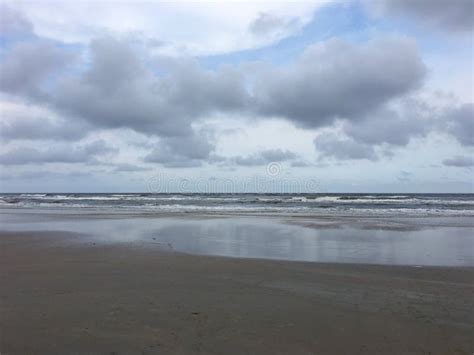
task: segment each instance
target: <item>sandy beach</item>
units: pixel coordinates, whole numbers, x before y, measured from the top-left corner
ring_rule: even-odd
[[[1,354],[366,354],[472,354],[474,343],[474,267],[417,267],[295,262],[189,255],[165,250],[140,243],[97,243],[83,235],[61,232],[1,232],[0,282],[1,302]]]

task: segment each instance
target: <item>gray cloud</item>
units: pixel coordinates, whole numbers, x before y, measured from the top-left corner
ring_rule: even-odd
[[[372,41],[362,45],[354,45],[342,40],[335,39],[310,47],[303,55],[295,66],[288,70],[270,70],[257,81],[255,92],[259,112],[265,115],[283,117],[305,127],[318,127],[331,124],[335,118],[357,119],[392,99],[400,96],[418,87],[424,78],[426,70],[414,42],[404,39],[386,38]]]
[[[376,1],[369,1],[370,6],[375,6],[377,10],[387,14],[396,14],[409,16],[418,21],[433,28],[437,28],[449,31],[472,31],[474,24],[474,3],[470,0],[380,0]]]
[[[214,71],[204,70],[193,60],[169,60],[165,72],[157,76],[139,59],[137,51],[125,43],[106,37],[91,44],[92,61],[89,69],[80,77],[63,79],[52,94],[51,104],[72,115],[84,118],[93,124],[105,127],[129,127],[142,132],[168,135],[178,135],[189,134],[190,123],[213,112],[251,111],[266,116],[280,116],[303,126],[316,127],[331,124],[335,118],[355,119],[393,98],[404,94],[419,86],[426,72],[414,42],[404,39],[386,38],[372,41],[359,46],[335,39],[313,46],[305,52],[294,67],[288,70],[269,69],[264,73],[256,73],[252,93],[247,89],[243,74],[240,70],[230,67],[222,67]],[[47,79],[52,69],[58,67],[56,60],[62,61],[65,54],[42,42],[25,48],[12,49],[1,69],[8,75],[4,81],[3,91],[16,92],[37,87],[38,82]],[[47,58],[37,63],[31,59],[42,55]]]
[[[296,154],[288,150],[276,149],[263,150],[263,151],[246,156],[242,157],[239,156],[230,158],[230,163],[233,164],[245,166],[256,166],[263,165],[267,164],[271,162],[279,162],[288,161],[297,158]]]
[[[283,32],[288,31],[292,27],[298,25],[298,22],[293,19],[285,18],[268,13],[259,13],[257,17],[249,26],[250,32],[256,36],[263,36],[274,35]]]
[[[44,117],[33,117],[25,116],[21,117],[17,116],[7,120],[5,119],[0,122],[0,137],[5,140],[25,139],[30,140],[44,139],[65,140],[78,140],[84,137],[88,132],[90,128],[88,125],[81,121],[73,120],[65,121],[67,120],[54,120]]]
[[[107,145],[107,143],[103,140],[101,139],[84,145],[79,147],[78,149],[79,151],[83,151],[86,155],[97,155],[115,152],[118,150]]]
[[[294,167],[310,167],[314,165],[307,162],[302,160],[299,160],[291,162],[291,166]]]
[[[157,147],[150,152],[144,159],[145,162],[154,163],[159,163],[167,167],[191,167],[200,166],[203,160],[207,160],[214,149],[214,145],[210,142],[211,138],[204,133],[195,133],[189,136],[179,137],[168,137],[162,138]]]
[[[393,147],[398,146],[406,146],[413,138],[424,137],[434,131],[440,131],[448,133],[455,137],[462,145],[469,146],[474,145],[474,104],[465,104],[444,110],[440,110],[424,102],[410,98],[404,98],[398,101],[395,108],[387,105],[371,112],[358,121],[344,121],[342,127],[345,134],[355,143],[359,144],[364,150],[368,147],[382,146],[384,150],[383,155],[391,156]],[[339,155],[344,158],[344,153]]]
[[[214,71],[204,70],[193,59],[177,60],[169,60],[166,68],[155,68],[145,65],[136,49],[124,42],[109,38],[105,38],[91,42],[91,62],[89,68],[81,75],[63,77],[52,85],[50,81],[67,62],[71,57],[67,51],[55,46],[51,42],[43,40],[21,43],[10,50],[0,68],[2,91],[22,96],[50,106],[73,119],[82,119],[94,126],[106,128],[131,128],[141,133],[171,137],[192,137],[191,124],[206,115],[216,111],[230,111],[243,109],[246,105],[247,95],[242,74],[231,67],[223,67]],[[162,69],[159,76],[151,69]]]
[[[158,76],[141,61],[134,50],[128,44],[109,38],[94,41],[91,46],[92,62],[90,69],[82,77],[64,80],[59,87],[53,103],[59,108],[70,114],[81,117],[96,125],[109,128],[128,127],[144,133],[168,136],[190,136],[190,127],[191,123],[207,114],[221,110],[230,111],[244,107],[246,93],[241,75],[237,71],[230,68],[222,68],[215,71],[207,71],[198,66],[194,60],[177,61],[170,65],[167,72]]]
[[[5,174],[4,171],[0,172],[1,179],[5,181],[12,180],[16,181],[19,180],[34,180],[45,179],[49,182],[53,179],[66,179],[67,182],[73,179],[85,177],[91,177],[94,172],[90,171],[86,172],[82,171],[74,171],[62,172],[47,170],[38,170],[35,166],[34,170],[30,170],[18,172],[10,172]]]
[[[59,48],[49,41],[45,40],[33,40],[35,41],[21,42],[10,49],[7,56],[2,62],[0,68],[0,89],[5,92],[24,95],[28,97],[36,97],[41,96],[45,93],[41,90],[41,85],[51,78],[51,75],[60,71],[69,63],[73,60],[73,55],[67,51]]]
[[[474,160],[472,156],[468,157],[469,156],[458,156],[448,159],[443,160],[443,164],[447,166],[458,167],[469,168],[474,166]]]
[[[434,110],[415,100],[409,99],[404,99],[398,109],[383,107],[368,114],[362,119],[356,122],[345,122],[344,127],[344,132],[358,142],[367,144],[376,145],[385,143],[396,146],[404,146],[408,144],[411,138],[418,136],[425,136],[433,127],[436,120]]]
[[[0,4],[0,35],[7,37],[15,37],[29,35],[33,33],[33,26],[23,14],[16,10],[9,7],[4,4]]]
[[[131,164],[125,163],[121,163],[123,164],[114,164],[114,171],[119,172],[135,172],[148,171],[152,169],[148,167],[143,167]]]
[[[397,178],[398,181],[403,182],[408,182],[412,180],[413,174],[411,172],[405,171],[400,171],[400,173],[398,177]]]
[[[366,144],[357,142],[350,138],[342,138],[338,135],[334,134],[326,134],[316,138],[314,141],[314,145],[321,158],[333,158],[339,160],[357,160],[361,159],[376,160],[377,156],[374,150],[373,146]]]
[[[474,146],[474,103],[467,103],[453,109],[445,113],[444,117],[445,121],[445,127],[449,133],[450,133],[463,145],[470,146]]]
[[[38,150],[33,148],[21,147],[11,150],[1,155],[0,156],[0,164],[7,165],[17,165],[33,163],[81,163],[96,162],[96,158],[101,155],[116,151],[108,146],[102,139],[91,143],[75,147],[56,146],[43,150]]]
[[[210,134],[196,133],[193,128],[194,123],[216,112],[256,114],[261,117],[281,117],[301,126],[314,128],[332,125],[338,118],[346,121],[345,132],[349,137],[342,146],[351,145],[353,149],[341,148],[340,142],[318,141],[317,145],[322,155],[328,155],[331,145],[335,150],[333,157],[374,159],[373,149],[365,144],[385,143],[402,145],[412,134],[423,134],[424,128],[419,122],[408,117],[401,118],[382,108],[390,101],[406,94],[420,86],[426,71],[413,41],[397,38],[383,38],[359,45],[335,39],[310,47],[292,67],[287,70],[271,68],[251,74],[252,85],[246,80],[243,69],[227,66],[212,70],[203,69],[194,59],[162,59],[146,64],[139,49],[113,38],[103,38],[91,42],[91,61],[86,70],[80,74],[66,76],[51,83],[50,79],[71,59],[68,53],[47,41],[29,42],[18,45],[9,52],[0,70],[7,75],[2,81],[2,90],[35,100],[54,109],[74,124],[70,127],[46,126],[30,134],[30,139],[47,135],[65,137],[80,133],[81,121],[93,127],[106,128],[129,128],[145,134],[161,137],[159,145],[145,157],[145,161],[175,167],[199,166],[204,161],[213,162],[214,143]],[[34,128],[37,123],[27,122],[7,128],[5,136],[27,137],[26,131]],[[258,165],[273,160],[263,155],[236,157],[233,163],[241,165]]]

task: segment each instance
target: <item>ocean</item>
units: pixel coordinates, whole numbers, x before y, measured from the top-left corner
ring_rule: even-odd
[[[246,193],[224,194],[214,193],[210,194],[202,193],[189,194],[179,193],[56,193],[9,193],[0,195],[0,208],[35,208],[48,209],[52,208],[71,209],[88,209],[153,212],[190,212],[240,214],[286,214],[328,216],[351,215],[372,216],[474,216],[474,194],[342,194],[338,193],[290,194],[258,194]]]

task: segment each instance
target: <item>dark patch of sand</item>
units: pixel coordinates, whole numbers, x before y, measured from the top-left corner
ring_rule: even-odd
[[[0,233],[0,354],[314,354],[472,354],[474,350],[474,268],[427,268],[286,262],[197,256],[163,252],[156,248],[130,244],[116,245],[95,244],[81,235],[46,232]]]

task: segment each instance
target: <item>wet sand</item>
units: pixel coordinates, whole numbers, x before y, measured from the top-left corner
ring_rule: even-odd
[[[77,211],[55,211],[37,209],[0,211],[0,222],[3,230],[15,232],[37,231],[55,231],[87,234],[89,239],[101,244],[121,244],[125,243],[155,245],[177,252],[200,255],[331,263],[348,263],[397,265],[474,267],[474,221],[460,218],[439,218],[435,220],[428,218],[350,218],[337,216],[330,218],[316,217],[243,216],[206,215],[195,213],[175,215],[164,214],[151,215],[119,213],[115,211],[104,211],[94,214]],[[81,243],[85,238],[76,238]]]
[[[472,354],[474,350],[474,267],[415,267],[312,263],[199,256],[168,252],[141,242],[103,244],[70,232],[0,232],[0,311],[0,354],[7,354],[420,354]]]

